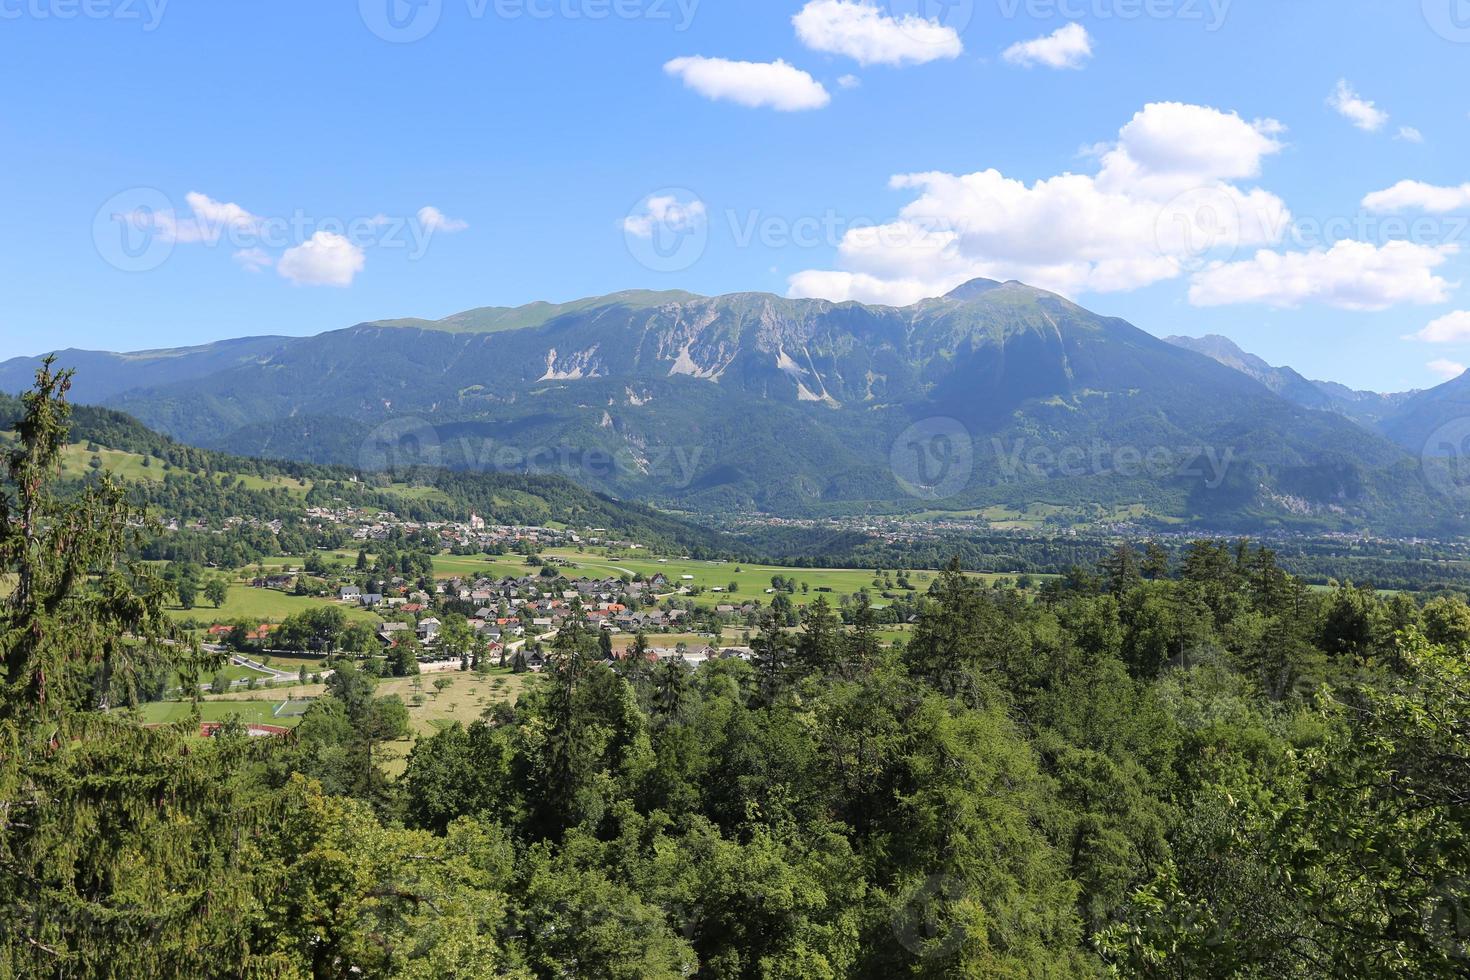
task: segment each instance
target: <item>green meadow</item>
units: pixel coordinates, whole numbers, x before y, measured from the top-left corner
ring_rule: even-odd
[[[592,577],[641,573],[646,579],[661,573],[670,580],[671,591],[681,586],[698,587],[706,590],[695,598],[700,605],[739,604],[750,599],[769,604],[772,577],[779,576],[797,581],[797,592],[790,597],[795,605],[804,605],[825,594],[832,603],[842,594],[854,594],[866,587],[874,596],[875,604],[882,605],[880,593],[888,589],[885,581],[892,580],[894,591],[898,591],[897,574],[890,570],[875,584],[875,573],[869,569],[832,569],[798,568],[740,563],[676,559],[608,557],[566,549],[554,549],[544,553],[544,557],[556,557],[569,562],[568,574]],[[907,572],[908,581],[916,591],[925,591],[938,573],[932,570]],[[990,583],[1003,575],[999,573],[971,573],[971,577]],[[736,587],[734,592],[727,591],[732,583]]]

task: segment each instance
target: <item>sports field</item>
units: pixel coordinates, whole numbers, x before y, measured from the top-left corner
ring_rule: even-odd
[[[234,717],[247,724],[269,724],[293,728],[299,721],[299,717],[282,717],[277,715],[277,709],[288,701],[283,694],[268,701],[262,693],[259,700],[237,700],[209,699],[198,702],[200,720],[206,722],[222,722]],[[171,723],[184,720],[190,716],[196,705],[186,701],[170,701],[146,704],[139,710],[144,723]]]

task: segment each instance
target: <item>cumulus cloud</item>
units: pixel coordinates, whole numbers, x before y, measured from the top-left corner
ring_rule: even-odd
[[[1078,69],[1093,55],[1092,38],[1080,23],[1073,22],[1065,25],[1050,35],[1043,37],[1013,44],[1002,53],[1003,59],[1011,64],[1026,67],[1042,66],[1058,69]]]
[[[676,232],[692,231],[702,226],[706,219],[707,213],[705,204],[697,199],[682,203],[675,195],[653,195],[645,201],[641,210],[636,210],[624,219],[623,226],[625,232],[638,238],[651,239],[657,230]]]
[[[1431,343],[1461,343],[1470,341],[1470,311],[1455,311],[1432,321],[1421,330],[1414,334],[1409,338]]]
[[[892,303],[939,295],[970,278],[1018,279],[1067,294],[1126,290],[1177,277],[1200,265],[1213,248],[1276,244],[1292,220],[1286,205],[1270,192],[1233,183],[1259,175],[1264,158],[1280,151],[1281,125],[1273,120],[1245,121],[1237,115],[1202,106],[1156,102],[1139,111],[1102,150],[1096,175],[1064,174],[1028,184],[992,169],[961,175],[938,172],[896,175],[889,186],[915,195],[891,223],[848,230],[838,246],[839,269],[801,271],[788,281],[791,295]]]
[[[1361,202],[1365,209],[1380,213],[1413,210],[1439,214],[1470,208],[1470,182],[1456,187],[1438,186],[1411,180],[1404,180],[1387,189],[1367,194]]]
[[[1432,373],[1445,380],[1452,380],[1465,373],[1466,369],[1465,365],[1443,358],[1439,358],[1429,362],[1425,365]]]
[[[425,206],[418,211],[417,215],[420,225],[429,232],[437,232],[452,233],[465,230],[470,226],[465,221],[448,217],[435,206]]]
[[[1425,140],[1422,134],[1417,128],[1410,126],[1402,126],[1399,130],[1396,138],[1402,141],[1418,144],[1422,144]]]
[[[664,65],[665,72],[682,80],[686,87],[710,99],[731,101],[747,107],[768,107],[781,111],[797,111],[821,108],[830,103],[830,93],[809,74],[781,60],[770,63],[748,62],[698,56],[675,58]]]
[[[837,84],[841,89],[854,89],[861,86],[861,79],[857,76],[850,74],[846,74],[838,78]]]
[[[1433,271],[1459,250],[1451,245],[1433,247],[1395,240],[1381,246],[1359,241],[1339,241],[1329,249],[1284,253],[1261,249],[1248,261],[1215,263],[1195,276],[1188,293],[1193,304],[1204,306],[1256,303],[1277,307],[1294,307],[1310,302],[1347,310],[1378,311],[1400,303],[1428,304],[1446,301],[1452,285]]]
[[[1389,119],[1389,114],[1376,106],[1374,102],[1362,98],[1345,78],[1338,82],[1335,90],[1328,100],[1328,104],[1337,112],[1359,129],[1369,132],[1377,132],[1385,126]]]
[[[877,64],[895,65],[916,64],[958,57],[964,50],[958,31],[933,20],[909,13],[897,19],[875,4],[858,0],[811,0],[792,19],[799,41],[813,50],[850,57],[865,66]]]
[[[285,251],[276,266],[280,275],[298,285],[346,287],[365,264],[364,251],[343,236],[330,232],[318,231],[307,241]]]

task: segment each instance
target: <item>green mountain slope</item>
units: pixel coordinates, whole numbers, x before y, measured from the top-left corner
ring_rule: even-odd
[[[1174,336],[1165,338],[1168,343],[1203,354],[1256,380],[1288,400],[1306,408],[1336,412],[1370,428],[1392,414],[1416,393],[1382,393],[1358,390],[1333,382],[1311,380],[1289,367],[1274,367],[1259,357],[1243,350],[1228,338],[1216,334],[1197,338]]]
[[[899,308],[742,294],[709,298],[680,293],[624,293],[567,304],[478,310],[442,321],[391,321],[286,342],[272,354],[201,377],[148,386],[103,399],[184,440],[233,452],[375,468],[419,451],[410,461],[471,471],[552,472],[611,495],[704,512],[754,509],[791,515],[949,509],[1037,503],[1131,508],[1160,519],[1246,529],[1282,525],[1427,529],[1446,519],[1410,455],[1338,414],[1304,408],[1243,373],[1041,290],[978,279],[943,297]]]
[[[56,352],[61,362],[78,371],[72,391],[73,398],[82,402],[103,402],[131,389],[194,380],[243,364],[266,362],[274,351],[289,342],[289,338],[265,336],[228,340],[194,347],[122,353],[86,351],[71,349]],[[19,357],[0,362],[0,392],[13,393],[29,387],[40,364],[41,357]]]
[[[349,467],[294,461],[252,458],[186,445],[151,430],[123,412],[94,407],[74,405],[71,426],[72,445],[65,454],[63,475],[74,480],[89,477],[94,456],[110,471],[126,481],[137,504],[164,506],[169,517],[201,520],[228,514],[266,519],[299,515],[307,505],[332,506],[341,503],[386,510],[417,521],[463,521],[473,511],[492,523],[604,528],[612,535],[702,556],[726,553],[731,539],[697,524],[635,503],[619,501],[587,490],[560,476],[495,473],[459,473],[417,469],[403,480],[384,473],[365,473]],[[0,439],[22,414],[19,399],[0,394]]]

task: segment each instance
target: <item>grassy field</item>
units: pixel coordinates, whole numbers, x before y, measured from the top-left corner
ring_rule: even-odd
[[[299,722],[299,718],[291,717],[276,718],[274,711],[286,698],[280,694],[270,701],[263,693],[258,695],[259,700],[234,700],[212,699],[200,701],[198,706],[202,722],[222,722],[235,717],[248,724],[269,724],[292,728]],[[154,702],[143,706],[139,712],[145,724],[178,722],[188,718],[195,707],[193,703],[186,701]]]
[[[217,675],[222,674],[231,681],[246,680],[253,677],[262,682],[269,679],[272,675],[241,665],[228,663],[217,671],[204,673],[200,678],[201,683],[210,684]],[[176,674],[170,681],[171,687],[177,687],[180,681]]]
[[[246,568],[239,570],[239,574],[244,575],[248,572],[252,575],[257,565],[264,567],[269,571],[288,568],[301,568],[305,562],[305,556],[274,556],[265,558],[253,563]],[[317,551],[318,556],[327,564],[337,563],[348,569],[353,568],[357,555],[357,551],[344,549],[336,551]]]
[[[96,453],[88,452],[84,444],[77,443],[64,447],[62,459],[62,472],[69,477],[81,477],[92,471],[91,462],[92,455],[99,457],[105,469],[116,477],[131,481],[161,482],[168,471],[158,459],[150,459],[148,465],[144,465],[145,456],[103,448]],[[239,480],[241,485],[249,489],[259,490],[280,488],[303,498],[312,485],[310,481],[298,480],[283,476],[266,478],[240,473]]]
[[[227,601],[217,610],[208,601],[201,601],[190,611],[175,606],[167,611],[176,620],[192,619],[202,622],[232,622],[236,620],[258,623],[279,623],[287,616],[315,607],[334,606],[343,610],[350,621],[359,621],[375,624],[381,621],[380,617],[363,608],[326,599],[292,596],[276,590],[259,589],[233,581],[230,585]]]
[[[648,646],[655,649],[674,648],[681,641],[692,650],[708,645],[726,647],[743,645],[748,632],[753,638],[759,630],[740,626],[725,626],[718,637],[692,633],[646,634]],[[876,631],[880,640],[885,646],[896,640],[908,641],[912,634],[912,628],[908,626],[887,626]],[[612,637],[615,650],[626,650],[633,642],[635,634],[621,633]],[[797,633],[800,628],[794,628],[788,632]]]
[[[433,560],[435,574],[438,578],[486,576],[495,579],[539,573],[539,569],[526,565],[521,557],[516,555],[490,557],[482,556],[438,555]]]
[[[305,666],[310,674],[322,669],[324,657],[308,656],[265,656],[257,660],[274,669],[291,673],[297,672],[301,666]]]
[[[739,630],[727,630],[719,637],[712,637],[704,634],[684,633],[648,633],[646,636],[648,647],[657,649],[674,648],[681,642],[691,649],[696,649],[708,645],[730,645],[738,643],[741,634]],[[635,633],[619,633],[612,637],[614,649],[620,651],[625,650],[634,643]]]
[[[383,746],[379,757],[385,771],[395,775],[402,772],[414,738],[431,735],[456,721],[467,726],[501,701],[515,701],[530,683],[536,683],[537,675],[517,675],[497,670],[484,675],[457,671],[425,674],[415,678],[395,678],[378,681],[376,696],[398,695],[409,707],[411,738]],[[223,721],[235,716],[248,723],[295,727],[300,720],[299,716],[274,713],[286,699],[299,700],[320,697],[325,689],[323,685],[281,687],[272,691],[240,692],[203,698],[199,703],[202,721]],[[188,717],[194,706],[189,701],[146,704],[140,712],[145,723],[173,723]],[[436,690],[435,682],[442,679],[449,683],[442,691]],[[416,695],[423,701],[415,705]]]
[[[655,558],[610,558],[590,553],[580,554],[570,548],[546,551],[544,556],[564,559],[571,565],[569,572],[593,577],[639,573],[647,577],[662,573],[669,579],[672,587],[686,586],[727,590],[733,582],[737,591],[704,592],[695,598],[699,605],[710,606],[726,603],[739,604],[747,600],[759,600],[764,606],[770,603],[771,578],[778,575],[797,581],[798,591],[790,597],[795,605],[804,605],[824,594],[833,605],[842,594],[854,594],[866,586],[875,596],[875,605],[883,605],[883,600],[876,595],[887,588],[874,585],[874,571],[859,569],[815,569],[675,559],[660,561]],[[932,571],[908,572],[909,584],[919,591],[926,589],[937,573]],[[972,577],[989,583],[1001,575],[997,573],[972,573]],[[896,575],[889,571],[888,576],[897,591]],[[801,583],[808,585],[808,591],[800,591]]]

